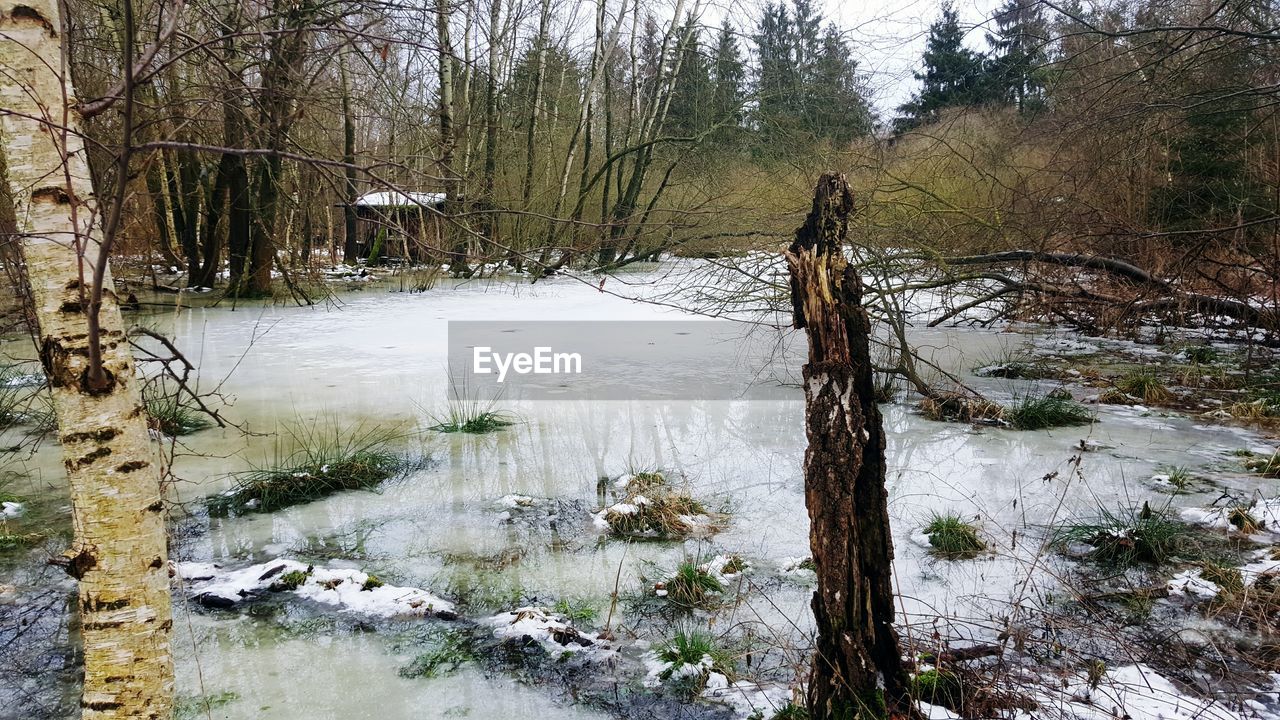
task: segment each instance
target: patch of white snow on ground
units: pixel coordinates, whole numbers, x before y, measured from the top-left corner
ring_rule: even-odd
[[[751,572],[753,568],[750,564],[737,555],[726,555],[722,554],[716,556],[706,563],[699,566],[700,570],[714,577],[722,583],[733,581],[737,579],[742,575]],[[740,568],[734,572],[726,572],[725,568],[732,564],[737,564]]]
[[[454,613],[452,604],[422,589],[382,584],[365,588],[371,577],[358,569],[313,567],[291,559],[278,559],[236,570],[226,570],[214,564],[193,562],[176,563],[176,570],[190,595],[197,600],[220,599],[223,606],[231,606],[267,590],[285,574],[299,572],[307,575],[296,588],[282,590],[316,602],[336,606],[341,610],[379,617],[425,616]]]
[[[780,710],[787,706],[791,698],[791,689],[785,685],[775,684],[761,684],[745,680],[730,683],[724,675],[716,672],[709,672],[706,687],[701,694],[706,699],[726,704],[732,707],[737,717],[744,719],[761,712],[765,718],[771,717]]]
[[[566,618],[545,607],[527,606],[491,617],[486,622],[493,627],[494,636],[504,639],[532,638],[551,653],[576,652],[592,659],[603,659],[617,653],[613,644],[601,639],[593,639],[569,623]]]
[[[1199,569],[1192,568],[1179,573],[1169,580],[1167,584],[1170,594],[1192,596],[1202,598],[1215,598],[1220,589],[1218,585],[1201,577]]]
[[[1041,707],[1029,713],[1019,713],[1018,718],[1045,718],[1049,710],[1057,710],[1058,716],[1080,720],[1113,720],[1118,717],[1133,720],[1242,720],[1243,716],[1226,708],[1216,701],[1193,698],[1182,693],[1167,679],[1145,665],[1138,664],[1119,667],[1108,671],[1095,688],[1091,688],[1086,678],[1076,678],[1060,690],[1046,690],[1037,694],[1036,701]]]
[[[1236,510],[1246,511],[1251,518],[1259,524],[1261,532],[1276,534],[1280,532],[1280,497],[1266,499],[1257,498],[1246,504],[1204,508],[1187,508],[1181,511],[1182,518],[1192,523],[1227,531],[1233,531],[1238,529],[1231,521],[1231,513]]]

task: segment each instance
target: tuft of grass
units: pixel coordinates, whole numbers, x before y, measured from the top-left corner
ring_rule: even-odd
[[[732,654],[711,635],[695,631],[678,633],[659,647],[656,652],[658,659],[672,665],[658,675],[663,680],[677,679],[692,695],[704,690],[709,673],[716,672],[724,675],[732,682],[735,678],[735,663]]]
[[[293,591],[305,584],[311,570],[305,571],[294,570],[282,574],[279,579],[271,584],[268,589],[273,592]]]
[[[1280,416],[1280,391],[1272,387],[1255,387],[1249,389],[1244,400],[1231,404],[1227,409],[1229,413],[1236,417],[1249,420],[1263,420]]]
[[[809,720],[810,716],[807,709],[802,705],[798,705],[792,702],[788,703],[771,716],[770,720]]]
[[[1154,371],[1141,369],[1135,369],[1125,373],[1114,381],[1115,389],[1124,394],[1138,399],[1144,403],[1151,404],[1158,404],[1170,401],[1174,395],[1165,387],[1164,383]]]
[[[239,699],[240,695],[233,691],[224,691],[218,693],[196,696],[181,696],[176,698],[173,711],[175,720],[195,720],[208,717],[209,713],[235,701]]]
[[[1206,562],[1201,567],[1200,576],[1204,579],[1217,585],[1221,591],[1230,594],[1238,593],[1244,590],[1244,584],[1242,572],[1237,568],[1213,562]]]
[[[630,495],[666,490],[669,486],[664,474],[657,471],[641,471],[633,474],[625,484],[625,490]]]
[[[720,571],[723,575],[734,575],[739,574],[747,570],[749,566],[745,559],[740,556],[735,554],[730,556]]]
[[[1012,428],[1020,430],[1036,430],[1057,427],[1086,425],[1094,421],[1094,415],[1085,407],[1071,398],[1053,394],[1036,397],[1031,396],[1025,397],[1005,411],[1004,416]]]
[[[1176,492],[1181,493],[1188,492],[1194,482],[1195,478],[1188,468],[1181,466],[1171,466],[1166,473],[1169,482]]]
[[[375,575],[369,574],[366,579],[362,584],[361,591],[371,591],[386,584]]]
[[[924,671],[912,678],[912,696],[919,701],[957,711],[963,707],[965,696],[963,683],[956,673],[935,668]]]
[[[664,583],[664,588],[667,592],[666,599],[670,602],[688,608],[709,608],[717,604],[724,589],[719,579],[691,561],[685,561],[680,564],[675,571]]]
[[[1264,528],[1264,523],[1253,516],[1250,512],[1249,506],[1235,506],[1228,509],[1226,516],[1227,521],[1241,533],[1252,535],[1257,533]]]
[[[929,538],[934,554],[947,559],[971,559],[986,550],[986,544],[978,535],[976,526],[954,514],[939,514],[935,512],[923,531]]]
[[[214,424],[195,408],[183,403],[178,391],[169,389],[162,383],[151,382],[144,386],[142,396],[150,427],[159,432],[173,437],[191,434],[210,427]]]
[[[383,427],[343,426],[335,423],[326,425],[301,425],[288,428],[287,434],[296,448],[287,453],[277,444],[274,459],[269,465],[234,475],[234,487],[207,500],[210,512],[216,516],[248,511],[269,512],[318,499],[343,490],[369,489],[413,465],[407,458],[388,449],[400,436],[395,430]]]
[[[502,412],[492,411],[487,411],[475,413],[459,412],[452,408],[445,416],[432,418],[437,423],[428,428],[437,432],[448,433],[485,434],[497,431],[515,424],[514,416]]]
[[[44,535],[37,533],[10,533],[0,526],[0,554],[29,548],[41,542],[45,539]]]
[[[557,614],[567,619],[572,623],[590,623],[598,617],[598,612],[596,608],[589,600],[578,598],[562,598],[556,602],[552,609]]]
[[[1172,516],[1167,508],[1156,510],[1145,501],[1140,507],[1130,506],[1114,512],[1101,506],[1097,517],[1063,526],[1054,531],[1053,540],[1056,545],[1084,544],[1093,548],[1086,556],[1089,560],[1105,565],[1126,568],[1142,563],[1160,565],[1175,557],[1196,557],[1203,553],[1199,533],[1192,527]]]
[[[951,421],[984,424],[996,424],[1004,417],[1005,408],[983,398],[957,392],[947,392],[925,397],[920,401],[920,410],[926,418],[938,421]]]
[[[445,433],[485,434],[498,431],[515,424],[519,420],[516,416],[508,412],[497,409],[497,396],[487,400],[469,396],[464,386],[452,385],[451,394],[445,410],[442,414],[428,414],[432,424],[427,429]]]
[[[623,502],[605,508],[603,518],[609,527],[609,533],[613,536],[649,539],[683,539],[700,528],[715,532],[718,527],[705,505],[684,490],[672,487],[660,472],[641,472],[633,475],[624,485],[626,496]],[[707,518],[706,524],[694,523],[691,519],[700,516]]]
[[[1218,351],[1210,345],[1204,344],[1194,344],[1185,346],[1181,349],[1181,353],[1186,357],[1188,361],[1200,365],[1212,364],[1218,361],[1220,357]]]
[[[874,386],[874,399],[877,404],[886,404],[891,403],[896,399],[898,392],[898,383],[896,377],[890,374],[877,374]]]

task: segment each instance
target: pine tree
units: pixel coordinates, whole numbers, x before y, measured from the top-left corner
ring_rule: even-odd
[[[992,100],[1014,105],[1022,112],[1035,110],[1043,105],[1043,84],[1041,69],[1046,63],[1047,25],[1041,8],[1037,0],[1006,0],[994,16],[996,31],[985,36],[993,52],[987,67],[988,92]]]
[[[691,15],[678,36],[686,39],[678,52],[679,72],[675,80],[668,117],[669,129],[677,135],[695,136],[707,131],[713,123],[713,87],[709,65],[701,50],[700,31]]]
[[[796,91],[795,59],[790,16],[785,5],[768,3],[763,11],[755,40],[759,62],[759,74],[757,84],[758,104],[757,119],[761,132],[766,138],[785,133],[789,122],[790,99]]]
[[[808,129],[814,137],[828,139],[839,144],[844,144],[855,138],[869,134],[872,127],[872,113],[863,96],[862,88],[858,80],[856,63],[851,57],[846,43],[835,24],[828,24],[821,40],[820,49],[815,59],[809,86],[813,91],[805,98],[811,105]]]
[[[943,6],[941,17],[931,25],[923,58],[923,71],[915,74],[915,78],[924,84],[914,99],[898,108],[904,115],[895,121],[895,129],[902,131],[936,119],[943,108],[976,104],[984,99],[983,77],[984,63],[981,55],[965,47],[963,43],[965,33],[960,26],[958,14],[953,5],[948,3]]]
[[[743,114],[745,70],[734,29],[726,18],[721,27],[717,39],[713,64],[714,88],[712,107],[712,121],[720,125],[713,136],[717,144],[726,145],[735,141],[740,136]]]
[[[790,43],[792,49],[794,84],[787,98],[790,112],[802,127],[809,128],[813,123],[815,113],[819,110],[821,99],[827,90],[818,85],[815,76],[815,68],[822,50],[820,32],[821,14],[814,9],[812,0],[793,0],[793,7]]]

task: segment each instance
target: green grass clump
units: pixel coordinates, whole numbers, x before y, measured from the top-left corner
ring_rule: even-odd
[[[934,513],[924,531],[929,538],[933,553],[946,559],[967,559],[975,557],[986,549],[986,544],[978,535],[976,526],[954,514],[942,514]]]
[[[211,514],[222,515],[246,511],[269,512],[318,499],[343,490],[369,489],[413,465],[407,458],[388,449],[399,437],[395,431],[385,428],[344,427],[336,424],[328,427],[302,426],[289,429],[288,433],[297,449],[286,453],[278,445],[274,460],[267,466],[234,475],[234,486],[229,490],[208,500]]]
[[[555,613],[567,619],[573,623],[590,623],[598,617],[598,612],[596,608],[590,601],[583,599],[574,599],[562,598],[556,602],[552,608]]]
[[[1165,387],[1164,383],[1155,372],[1148,370],[1132,370],[1118,377],[1114,383],[1116,390],[1149,404],[1157,404],[1167,402],[1173,398],[1172,393]]]
[[[293,591],[305,584],[309,575],[309,571],[294,570],[282,574],[279,579],[270,585],[269,590],[274,592]]]
[[[1185,467],[1181,466],[1172,466],[1164,473],[1168,476],[1168,481],[1175,491],[1181,493],[1189,491],[1195,478],[1191,472]]]
[[[190,434],[210,427],[214,424],[197,409],[183,403],[179,393],[168,389],[160,383],[150,383],[145,385],[142,393],[144,405],[151,428],[166,435],[175,437]]]
[[[679,632],[656,650],[657,658],[672,665],[658,675],[663,681],[676,678],[690,694],[696,694],[705,688],[708,675],[713,671],[726,676],[732,682],[735,678],[735,664],[733,655],[712,636],[701,632]],[[697,667],[696,673],[685,666]]]
[[[455,386],[444,413],[429,415],[432,424],[428,429],[444,433],[484,434],[495,432],[515,424],[518,419],[513,414],[496,409],[497,399],[484,400],[470,397],[464,389]]]
[[[809,720],[810,716],[807,709],[802,705],[798,705],[789,701],[788,703],[771,716],[769,720]]]
[[[1036,430],[1057,427],[1085,425],[1094,421],[1094,416],[1087,408],[1068,397],[1051,394],[1039,397],[1027,397],[1006,409],[1004,416],[1012,428],[1023,430]]]
[[[912,679],[912,694],[915,699],[929,704],[944,707],[958,712],[964,704],[964,689],[962,681],[958,675],[951,671],[935,669],[931,669],[920,673]]]
[[[1209,364],[1219,361],[1219,352],[1213,346],[1202,344],[1194,344],[1183,347],[1181,351],[1188,361],[1200,365]]]
[[[0,526],[0,554],[24,550],[33,546],[43,541],[45,536],[38,533],[10,533]]]
[[[428,429],[444,433],[484,434],[498,431],[516,423],[514,417],[502,412],[492,411],[486,411],[471,415],[459,415],[451,411],[447,416],[433,418],[437,422]]]
[[[708,608],[715,605],[724,589],[719,579],[694,563],[686,560],[678,566],[674,574],[664,582],[664,588],[667,592],[666,599],[670,602],[688,608]]]
[[[385,585],[384,581],[383,581],[375,575],[369,574],[366,579],[362,584],[361,591],[371,591]]]
[[[1174,518],[1167,509],[1153,509],[1145,502],[1139,507],[1130,506],[1114,512],[1106,508],[1100,508],[1098,516],[1088,520],[1065,525],[1054,532],[1054,542],[1060,546],[1079,543],[1093,547],[1087,555],[1088,560],[1124,569],[1141,563],[1160,565],[1175,557],[1193,558],[1202,554],[1201,534],[1189,525]]]

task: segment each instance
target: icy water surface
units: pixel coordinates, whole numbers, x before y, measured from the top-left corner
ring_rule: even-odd
[[[566,599],[588,602],[605,618],[615,583],[623,593],[644,593],[640,580],[687,557],[707,559],[720,552],[741,553],[755,568],[748,581],[759,586],[723,623],[752,623],[758,634],[801,645],[809,626],[809,576],[783,569],[809,553],[801,469],[805,441],[799,389],[789,401],[584,402],[499,402],[520,419],[512,428],[482,437],[422,431],[444,407],[447,320],[674,319],[680,314],[601,293],[589,285],[560,279],[530,284],[472,282],[419,294],[390,293],[375,287],[341,296],[341,308],[219,307],[150,314],[141,320],[170,335],[198,362],[204,389],[216,387],[233,402],[227,414],[259,433],[274,433],[283,423],[329,421],[400,424],[413,431],[402,449],[430,456],[429,464],[372,492],[345,493],[274,513],[210,519],[199,513],[183,522],[173,553],[179,558],[240,566],[276,557],[336,558],[399,585],[418,587],[492,612]],[[1118,502],[1165,501],[1148,483],[1153,473],[1170,464],[1213,472],[1223,485],[1276,494],[1271,482],[1231,472],[1230,451],[1263,444],[1247,432],[1147,413],[1141,408],[1102,407],[1098,424],[1028,433],[931,422],[896,404],[885,406],[898,591],[909,632],[989,639],[1002,627],[994,618],[1054,587],[1049,573],[1029,574],[1048,523]],[[370,631],[354,616],[331,620],[282,607],[256,615],[197,611],[178,600],[175,628],[180,696],[218,697],[212,718],[584,718],[604,715],[572,702],[561,685],[522,683],[473,663],[446,678],[405,678],[399,673],[416,655],[412,623]],[[687,483],[694,495],[729,514],[728,527],[712,540],[670,544],[602,542],[586,518],[566,511],[552,529],[511,517],[501,498],[515,494],[597,508],[600,478],[659,468]],[[186,450],[176,461],[177,497],[191,504],[228,486],[227,473],[265,462],[279,438],[213,428],[183,439]],[[917,536],[933,510],[978,517],[1000,552],[973,561],[943,562],[929,556]],[[961,370],[1021,338],[989,330],[923,331],[917,336],[942,362]],[[638,658],[646,641],[658,641],[654,626],[618,607],[613,624],[642,641],[623,655]],[[998,395],[1027,391],[1025,383],[974,380]],[[1210,496],[1181,496],[1177,504],[1204,504]],[[954,617],[944,628],[932,618]],[[1079,474],[1069,461],[1080,454]]]

